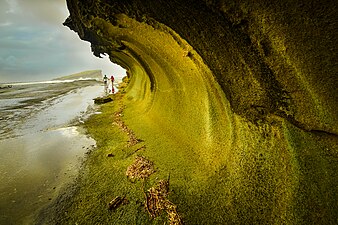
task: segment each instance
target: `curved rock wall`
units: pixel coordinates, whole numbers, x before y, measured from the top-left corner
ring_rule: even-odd
[[[334,1],[319,2],[311,1],[304,3],[288,0],[278,2],[264,1],[257,3],[219,0],[179,1],[175,0],[125,1],[112,0],[90,1],[67,0],[70,16],[64,24],[79,34],[80,39],[92,42],[92,50],[95,55],[109,54],[111,61],[117,63],[126,68],[131,79],[127,93],[125,116],[131,120],[130,125],[141,137],[158,139],[158,145],[169,146],[184,160],[194,160],[196,168],[187,168],[185,176],[200,184],[207,182],[212,190],[201,190],[200,203],[223,209],[223,214],[216,217],[196,213],[202,206],[190,201],[188,197],[192,193],[185,192],[178,204],[184,212],[187,224],[217,224],[221,223],[248,224],[304,224],[309,223],[328,224],[337,222],[337,206],[338,132],[337,50],[336,5]],[[220,192],[220,199],[206,200],[209,191]],[[195,159],[185,159],[184,151],[195,152]],[[172,163],[173,168],[185,165]],[[183,179],[183,174],[176,174],[178,179]],[[152,155],[156,162],[156,154]]]

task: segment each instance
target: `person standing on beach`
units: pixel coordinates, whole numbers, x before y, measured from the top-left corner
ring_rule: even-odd
[[[106,75],[105,74],[103,80],[105,85],[107,85],[107,83],[108,79]]]
[[[105,74],[103,79],[104,83],[104,89],[106,94],[108,94],[108,79],[106,75]]]

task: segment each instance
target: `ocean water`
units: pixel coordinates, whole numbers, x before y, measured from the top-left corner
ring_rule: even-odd
[[[79,131],[79,126],[90,114],[99,113],[92,100],[96,97],[104,95],[104,88],[102,84],[93,80],[76,80],[78,81],[28,83],[12,84],[11,88],[2,88],[8,86],[0,85],[0,96],[0,178],[1,182],[0,189],[0,224],[33,224],[36,214],[51,201],[66,184],[72,181],[77,172],[86,152],[90,149],[95,147],[95,141]]]
[[[16,136],[19,134],[17,131],[22,124],[28,119],[43,109],[55,104],[59,101],[63,100],[59,98],[71,92],[77,92],[80,88],[89,87],[87,92],[91,93],[94,91],[94,96],[88,96],[91,98],[103,94],[103,86],[95,80],[68,80],[64,81],[50,81],[42,82],[22,83],[10,84],[12,88],[0,88],[0,140]],[[62,112],[57,116],[63,117]],[[91,89],[98,89],[96,91]],[[89,99],[90,102],[93,99]],[[6,87],[9,85],[3,86]]]

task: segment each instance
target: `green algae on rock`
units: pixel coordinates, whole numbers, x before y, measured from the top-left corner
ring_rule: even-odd
[[[305,2],[286,0],[275,2],[264,0],[258,2],[225,0],[215,1],[168,1],[158,0],[142,1],[138,0],[122,1],[107,0],[93,1],[67,0],[70,15],[65,24],[77,33],[81,39],[91,42],[94,55],[109,54],[111,61],[127,69],[130,81],[121,100],[124,104],[123,121],[147,145],[142,154],[157,164],[157,177],[164,177],[171,173],[171,186],[175,194],[172,198],[182,215],[184,222],[190,224],[332,224],[338,223],[337,212],[338,131],[337,50],[336,7],[334,1],[309,1]],[[119,213],[115,220],[122,219],[116,224],[128,224]],[[132,152],[141,146],[134,146],[125,151]],[[113,166],[127,166],[121,161]],[[91,209],[85,208],[83,214]],[[156,220],[147,222],[156,224]]]

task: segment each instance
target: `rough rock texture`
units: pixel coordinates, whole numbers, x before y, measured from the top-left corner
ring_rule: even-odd
[[[70,15],[64,24],[79,34],[81,39],[91,42],[94,55],[109,54],[112,61],[126,68],[131,79],[127,95],[131,105],[124,114],[144,123],[131,124],[133,130],[140,131],[149,125],[159,137],[169,136],[182,147],[195,152],[201,166],[201,174],[211,180],[224,177],[213,190],[224,193],[215,206],[225,210],[218,216],[197,214],[201,206],[186,199],[177,205],[187,205],[190,210],[184,211],[186,224],[217,224],[221,223],[240,224],[334,224],[338,222],[338,184],[338,108],[337,5],[335,1],[298,1],[290,0],[272,1],[264,0],[260,1],[204,0],[146,0],[93,0],[89,1],[67,0]]]

